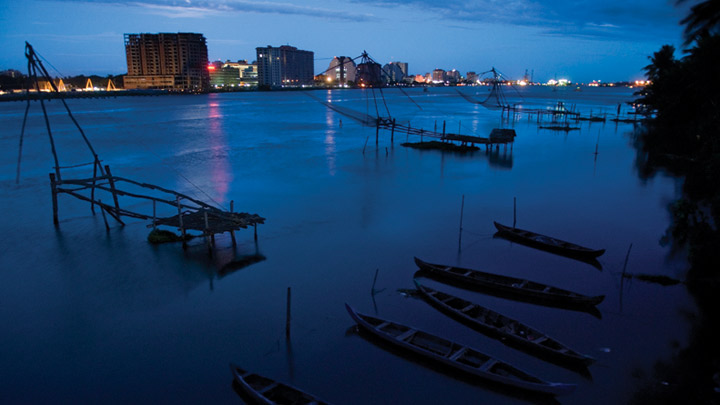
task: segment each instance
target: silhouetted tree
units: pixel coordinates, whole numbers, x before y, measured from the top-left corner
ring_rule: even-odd
[[[684,35],[685,37],[685,46],[693,42],[712,35],[718,34],[718,28],[720,25],[720,0],[707,0],[690,8],[690,14],[680,22],[685,25]],[[684,3],[688,0],[679,0],[678,4]]]

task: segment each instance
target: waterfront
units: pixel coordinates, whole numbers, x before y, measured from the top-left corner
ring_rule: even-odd
[[[39,108],[35,102],[24,149],[21,185],[13,184],[24,103],[0,104],[1,140],[2,268],[0,318],[6,326],[0,334],[3,367],[2,403],[63,402],[236,402],[228,362],[302,387],[334,403],[371,404],[381,397],[400,403],[521,403],[525,401],[447,376],[393,354],[348,331],[353,324],[342,303],[469,344],[549,380],[579,384],[576,393],[558,399],[563,403],[624,403],[652,374],[655,361],[667,360],[687,343],[694,306],[683,286],[667,287],[619,279],[628,248],[633,243],[627,271],[681,277],[686,262],[658,243],[669,223],[666,206],[677,196],[679,181],[664,177],[638,179],[629,124],[583,124],[581,131],[568,134],[541,130],[524,116],[514,123],[518,136],[512,150],[464,155],[402,148],[402,133],[392,145],[386,132],[375,147],[375,129],[362,127],[298,92],[284,92],[68,101],[104,162],[118,175],[168,187],[205,199],[205,193],[225,207],[234,199],[236,209],[266,216],[256,247],[250,231],[240,232],[235,253],[228,237],[218,238],[218,252],[210,259],[201,240],[184,253],[178,245],[150,246],[145,221],[105,230],[101,216],[91,216],[86,204],[61,195],[59,229],[52,226],[48,178],[52,162]],[[396,290],[413,287],[414,257],[533,279],[591,295],[605,294],[600,319],[581,313],[517,303],[426,281],[430,284],[525,321],[597,360],[589,379],[507,347],[453,322],[420,300],[406,297]],[[429,129],[445,119],[449,128],[485,136],[499,124],[499,113],[466,102],[451,89],[408,90],[422,111],[397,90],[384,90],[392,115]],[[606,250],[602,272],[586,264],[493,238],[492,220],[511,223],[513,197],[518,199],[518,226]],[[586,111],[614,113],[617,103],[631,99],[633,90],[602,88],[585,90],[526,88],[526,101],[549,106],[560,100]],[[61,159],[80,160],[81,141],[66,118],[55,128]],[[361,90],[330,92],[333,101],[370,114],[376,108]],[[257,250],[268,259],[221,277],[216,273],[229,261]],[[286,287],[294,289],[291,346],[284,341]],[[462,251],[457,253],[461,196],[465,196]],[[60,102],[49,103],[53,118],[61,118]],[[370,293],[376,268],[379,272],[374,299]]]

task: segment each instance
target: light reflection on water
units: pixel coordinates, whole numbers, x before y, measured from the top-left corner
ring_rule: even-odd
[[[524,115],[509,123],[519,134],[513,147],[462,155],[402,148],[405,135],[396,133],[394,145],[384,132],[375,146],[374,131],[341,116],[296,91],[68,101],[104,162],[112,166],[113,174],[224,202],[234,199],[236,210],[254,212],[268,218],[255,244],[251,230],[238,232],[238,246],[233,249],[228,234],[217,237],[218,251],[210,258],[203,241],[194,241],[186,253],[177,245],[148,246],[146,222],[132,222],[106,231],[102,218],[80,201],[60,195],[60,228],[52,227],[48,179],[51,160],[40,116],[28,124],[21,185],[14,184],[22,103],[1,103],[0,203],[5,213],[1,229],[0,320],[6,327],[0,330],[2,402],[236,402],[227,363],[232,362],[305,388],[334,403],[375,403],[380,396],[398,403],[521,403],[525,401],[461,381],[400,357],[346,331],[352,324],[342,304],[468,343],[549,380],[580,384],[577,392],[562,402],[596,404],[625,403],[641,382],[636,376],[651,373],[654,361],[668,358],[687,343],[689,324],[681,314],[695,311],[683,286],[666,288],[635,282],[624,282],[621,307],[620,276],[629,244],[633,242],[628,271],[678,276],[684,267],[683,258],[673,258],[658,242],[668,225],[667,204],[677,195],[675,179],[637,179],[628,124],[581,124],[581,131],[568,134],[537,130],[537,124]],[[405,297],[396,290],[413,287],[413,257],[529,278],[588,294],[605,294],[600,321],[586,314],[518,303],[426,281],[432,288],[443,289],[527,322],[599,361],[590,368],[592,380],[518,352],[451,321],[420,300]],[[485,136],[501,124],[498,114],[462,100],[453,89],[407,90],[421,109],[396,90],[383,91],[394,118],[431,130],[435,123]],[[494,238],[493,220],[513,222],[513,197],[517,197],[517,225],[606,250],[601,272],[588,265]],[[553,106],[560,97],[586,111],[614,111],[618,102],[632,97],[628,89],[590,89],[579,93],[522,88],[528,104]],[[63,162],[88,160],[66,119],[59,124]],[[357,111],[374,110],[365,91],[345,90],[322,95]],[[292,345],[284,345],[286,287],[292,287]],[[457,252],[461,196],[465,196],[461,252]],[[376,269],[379,294],[370,295]],[[50,103],[53,116],[61,116],[58,103]]]

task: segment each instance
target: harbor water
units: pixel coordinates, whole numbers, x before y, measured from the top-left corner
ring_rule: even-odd
[[[127,219],[125,227],[90,210],[89,204],[62,193],[58,196],[59,226],[53,226],[49,174],[55,166],[40,103],[32,101],[22,146],[20,181],[15,180],[25,102],[0,102],[0,324],[0,403],[241,403],[228,366],[231,362],[265,376],[297,386],[335,404],[528,403],[536,398],[438,370],[434,365],[398,353],[356,331],[344,303],[363,313],[407,324],[475,348],[548,381],[578,384],[575,392],[557,399],[566,404],[627,403],[651,382],[656,364],[669,361],[688,344],[695,304],[683,285],[665,286],[622,277],[624,272],[681,278],[688,262],[663,239],[670,222],[668,205],[679,197],[681,181],[661,174],[649,179],[639,177],[631,124],[613,122],[619,103],[627,113],[634,88],[553,88],[537,86],[505,91],[510,102],[545,110],[560,101],[586,115],[607,115],[607,122],[578,122],[578,130],[559,132],[538,128],[537,117],[522,112],[509,118],[459,97],[455,88],[364,90],[271,92],[67,100],[68,105],[104,164],[109,165],[114,175],[172,189],[226,209],[259,214],[267,219],[254,240],[253,229],[237,231],[237,246],[233,246],[229,234],[218,235],[212,256],[202,238],[193,239],[185,251],[179,244],[150,245],[147,240],[149,221]],[[421,283],[464,298],[527,323],[597,361],[584,374],[541,360],[456,323],[411,293],[416,267],[413,258],[524,278],[589,295],[605,295],[598,316],[495,297],[422,278]],[[400,143],[421,141],[400,132],[380,131],[377,143],[376,131],[322,105],[314,97],[363,114],[388,116],[416,127],[487,137],[493,128],[515,128],[515,144],[466,154],[406,148]],[[599,259],[601,268],[497,238],[492,221],[512,225],[516,200],[516,226],[606,251]],[[61,167],[91,162],[92,155],[58,99],[46,104]],[[63,169],[63,178],[91,178],[92,165]],[[151,214],[151,204],[120,197],[120,207]],[[462,88],[463,92],[482,101],[488,95],[488,87]],[[286,337],[287,288],[291,288],[290,338]],[[169,216],[178,212],[159,207],[158,215]]]

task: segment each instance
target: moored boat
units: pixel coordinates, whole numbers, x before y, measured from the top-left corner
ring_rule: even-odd
[[[246,394],[259,404],[307,404],[325,405],[329,404],[299,389],[244,370],[238,366],[231,363],[230,368],[233,374],[235,380]]]
[[[433,306],[455,319],[494,338],[498,338],[504,343],[519,347],[544,357],[548,357],[554,360],[586,366],[591,364],[596,360],[572,349],[555,339],[517,320],[508,317],[483,306],[443,292],[424,286],[414,279],[417,288],[422,294]]]
[[[464,268],[428,263],[416,257],[414,259],[420,269],[438,277],[451,280],[463,285],[469,285],[491,291],[499,292],[505,296],[566,307],[593,307],[603,301],[605,296],[588,296],[545,284],[518,278],[495,274]]]
[[[570,384],[548,382],[472,348],[411,327],[356,312],[353,308],[346,304],[346,309],[350,315],[361,328],[391,344],[410,351],[420,356],[439,362],[455,369],[486,380],[493,381],[508,386],[534,392],[553,395],[559,395],[571,393],[577,386]]]
[[[592,249],[552,237],[540,234],[530,231],[503,225],[495,221],[494,223],[499,235],[511,240],[533,247],[558,254],[583,260],[594,260],[605,252],[605,249]]]

